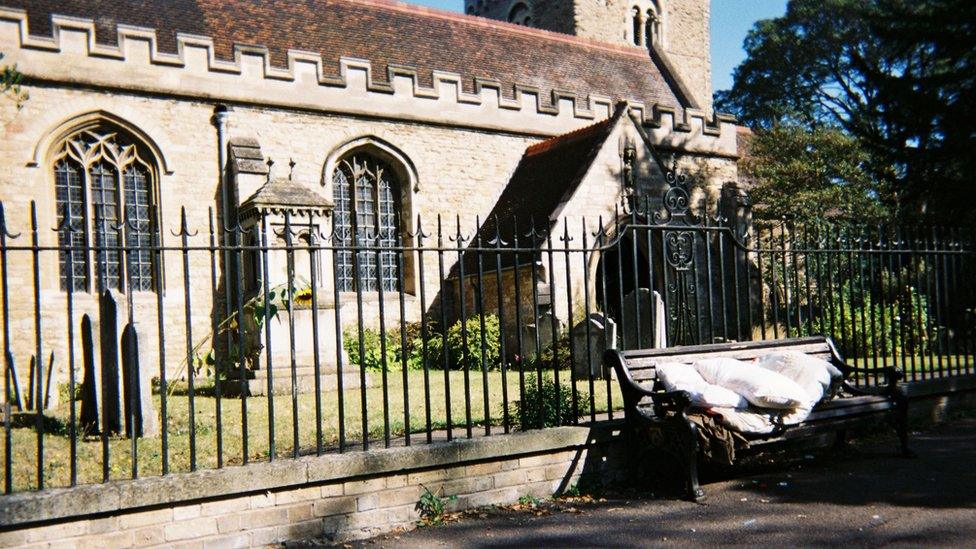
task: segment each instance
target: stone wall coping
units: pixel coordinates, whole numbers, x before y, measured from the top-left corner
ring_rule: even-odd
[[[57,489],[0,496],[0,531],[32,524],[108,513],[127,512],[160,506],[181,505],[200,500],[221,499],[305,485],[344,482],[355,478],[403,474],[445,466],[457,466],[472,462],[508,459],[514,457],[579,448],[606,440],[621,424],[621,420],[600,422],[590,426],[569,426],[517,433],[412,446],[287,459],[207,470]]]
[[[917,399],[951,394],[965,392],[976,391],[976,375],[965,375],[961,376],[957,376],[934,379],[914,381],[905,382],[907,395],[911,399]]]

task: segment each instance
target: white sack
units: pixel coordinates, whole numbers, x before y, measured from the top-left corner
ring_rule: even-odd
[[[784,375],[800,385],[808,395],[810,407],[820,401],[831,384],[832,378],[842,376],[841,372],[829,362],[797,351],[786,350],[772,353],[760,357],[756,364],[760,367]]]
[[[662,363],[656,365],[657,374],[664,387],[668,391],[687,391],[691,396],[693,405],[700,407],[725,407],[729,408],[744,407],[748,404],[745,399],[729,389],[708,383],[691,365],[676,363]]]
[[[710,358],[697,361],[694,366],[707,382],[729,389],[742,396],[752,404],[761,408],[789,409],[809,405],[809,397],[802,387],[792,380],[778,373],[758,367],[754,364],[728,358]]]

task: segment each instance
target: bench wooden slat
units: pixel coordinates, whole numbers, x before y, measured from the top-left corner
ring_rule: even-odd
[[[714,358],[718,356],[743,360],[751,360],[775,351],[776,349],[763,348],[765,349],[745,349],[736,351],[724,352],[720,354],[695,353],[647,355],[628,357],[627,361],[630,366],[631,370],[636,370],[651,367],[655,364],[665,362],[674,362],[690,364],[704,358]],[[790,348],[821,359],[831,361],[832,357],[830,349],[824,345],[809,345],[801,348]]]

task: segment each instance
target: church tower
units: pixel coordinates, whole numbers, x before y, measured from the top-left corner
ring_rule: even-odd
[[[668,69],[675,74],[694,105],[710,112],[712,102],[710,44],[710,0],[465,0],[465,13],[621,45],[650,49]]]

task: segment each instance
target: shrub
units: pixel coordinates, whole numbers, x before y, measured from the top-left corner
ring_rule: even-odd
[[[412,370],[422,370],[426,362],[429,369],[443,369],[443,337],[435,322],[427,322],[426,353],[424,345],[424,339],[419,324],[415,323],[416,329],[408,330],[408,337],[409,347],[407,351],[407,360],[408,368]]]
[[[872,356],[876,349],[878,353],[890,356],[904,352],[914,354],[927,352],[932,337],[928,325],[928,298],[920,294],[914,286],[895,287],[889,284],[884,288],[885,300],[883,305],[879,299],[873,299],[869,290],[863,295],[848,282],[827,298],[824,306],[833,305],[822,312],[822,318],[815,318],[805,326],[805,333],[829,331],[845,355],[852,358],[857,357]]]
[[[481,370],[483,358],[487,370],[500,369],[500,328],[498,316],[493,315],[484,315],[484,357],[482,357],[482,333],[481,318],[477,316],[469,318],[465,321],[465,327],[467,334],[465,347],[461,322],[457,322],[448,330],[447,341],[450,361],[454,368],[459,369]]]
[[[402,335],[399,327],[388,328],[386,334],[386,358],[388,370],[399,369],[405,356],[408,370],[422,370],[426,361],[429,369],[444,369],[444,354],[443,335],[434,321],[427,324],[426,352],[421,323],[409,323],[402,326],[406,336],[407,348],[402,347]],[[467,336],[465,347],[460,320],[448,330],[447,341],[451,369],[462,369],[466,366],[472,370],[480,370],[482,366],[481,327],[481,317],[472,317],[465,321]],[[381,370],[383,365],[382,336],[376,329],[364,329],[363,334],[364,357],[360,357],[359,336],[356,327],[344,332],[343,344],[351,363],[360,364],[371,370]],[[489,370],[499,369],[500,365],[500,327],[497,315],[484,315],[484,335],[485,339],[484,360]]]
[[[568,383],[562,383],[557,387],[551,376],[545,375],[542,381],[541,391],[535,379],[527,381],[523,399],[510,403],[509,415],[517,429],[521,430],[536,429],[570,424],[576,419],[573,407],[572,389]],[[584,391],[577,391],[577,402],[581,403],[587,401],[589,397]]]
[[[357,329],[346,330],[343,335],[343,345],[349,357],[350,362],[361,366],[368,370],[382,370],[384,356],[382,347],[384,336],[375,330],[367,328],[363,330],[363,355],[360,356],[359,334]],[[386,348],[385,352],[387,370],[396,368],[400,363],[400,335],[398,330],[387,330],[385,337]]]
[[[561,370],[573,368],[570,353],[570,343],[569,335],[565,333],[558,338],[554,353],[554,346],[551,341],[543,350],[539,357],[542,363],[543,368],[550,368],[554,367]],[[574,351],[579,354],[579,348]]]

